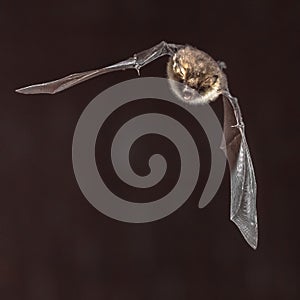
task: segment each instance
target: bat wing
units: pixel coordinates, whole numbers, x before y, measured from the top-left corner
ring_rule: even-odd
[[[127,69],[134,68],[136,62],[134,58],[129,58],[129,59],[110,66],[95,70],[91,71],[82,72],[69,75],[60,79],[44,83],[31,85],[20,89],[16,90],[16,92],[24,94],[54,94],[69,88],[76,85],[100,75],[114,71],[122,70]]]
[[[254,171],[249,149],[246,140],[244,127],[231,127],[237,124],[236,109],[241,114],[237,102],[233,104],[228,97],[223,96],[224,110],[224,138],[222,147],[227,157],[230,166],[231,186],[231,207],[230,218],[237,226],[246,240],[252,248],[256,249],[258,241],[258,230],[256,204],[256,183]]]
[[[91,71],[84,72],[72,74],[60,79],[44,83],[36,84],[32,85],[22,88],[16,90],[16,92],[24,94],[55,94],[59,92],[86,81],[90,79],[109,72],[116,71],[131,69],[135,69],[139,74],[139,69],[160,57],[166,55],[173,55],[182,45],[169,44],[163,41],[158,44],[146,50],[140,52],[129,58],[125,60],[109,66]]]

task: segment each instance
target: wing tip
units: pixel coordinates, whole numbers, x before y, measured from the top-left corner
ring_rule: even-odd
[[[257,222],[252,222],[248,220],[244,220],[244,219],[237,217],[239,216],[235,216],[231,218],[231,221],[234,222],[249,245],[255,250],[257,249],[258,243],[258,229]]]
[[[20,89],[16,89],[15,92],[21,94],[30,94],[26,88],[18,88]]]
[[[33,85],[21,88],[15,90],[16,93],[23,94],[54,94],[58,92],[59,90],[58,89],[53,91],[54,90],[52,90],[45,88],[44,84],[36,84],[38,85]]]

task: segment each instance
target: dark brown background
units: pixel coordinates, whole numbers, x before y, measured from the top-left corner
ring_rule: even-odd
[[[213,299],[299,299],[299,186],[298,179],[299,155],[298,127],[299,107],[299,46],[299,6],[296,1],[217,1],[173,2],[137,1],[103,2],[95,0],[79,1],[62,0],[44,1],[16,1],[1,1],[0,18],[1,54],[0,165],[1,175],[0,240],[0,299],[7,299]],[[73,174],[71,158],[72,139],[77,120],[85,107],[99,92],[116,83],[136,76],[132,71],[109,74],[55,96],[25,96],[14,93],[14,89],[31,83],[57,78],[75,71],[87,70],[113,63],[162,40],[191,44],[226,62],[232,93],[239,97],[247,128],[247,135],[254,161],[258,184],[259,248],[254,252],[246,243],[233,223],[229,221],[229,176],[227,172],[221,187],[212,203],[203,210],[197,208],[198,199],[192,199],[168,218],[149,224],[126,224],[112,220],[95,210],[82,195]],[[163,58],[142,70],[142,76],[164,76],[166,59]],[[220,100],[212,105],[222,119],[222,104]]]

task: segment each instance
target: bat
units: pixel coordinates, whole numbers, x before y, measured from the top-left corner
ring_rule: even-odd
[[[258,237],[258,226],[256,204],[256,180],[252,161],[246,139],[245,128],[237,98],[232,96],[229,90],[226,76],[223,70],[226,68],[225,62],[216,61],[206,53],[198,49],[188,45],[180,45],[167,43],[163,41],[158,44],[148,49],[138,53],[127,59],[109,66],[91,71],[76,73],[57,80],[17,89],[16,92],[24,94],[55,94],[97,76],[110,72],[131,69],[135,69],[138,73],[142,67],[163,56],[169,56],[169,60],[167,64],[167,73],[172,91],[181,100],[190,104],[206,104],[222,96],[224,109],[224,123],[223,125],[224,137],[221,147],[227,157],[230,169],[231,193],[230,220],[234,222],[237,226],[247,242],[253,249],[257,249]]]

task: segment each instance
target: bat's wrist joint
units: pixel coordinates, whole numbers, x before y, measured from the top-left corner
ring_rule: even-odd
[[[236,125],[234,125],[230,126],[233,128],[237,128],[244,129],[245,125],[244,125],[243,121],[238,122]]]

